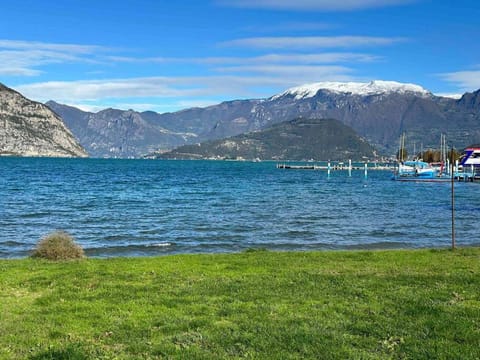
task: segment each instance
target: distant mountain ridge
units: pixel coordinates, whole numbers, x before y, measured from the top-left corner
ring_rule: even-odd
[[[156,158],[171,159],[224,159],[297,160],[303,161],[308,160],[343,160],[348,159],[357,160],[374,159],[377,155],[373,147],[360,137],[349,127],[334,119],[308,119],[301,118],[273,125],[269,128],[220,140],[214,140],[194,145],[184,145],[170,152],[152,155]]]
[[[51,102],[47,104],[61,116],[81,143],[93,156],[108,157],[137,157],[156,150],[167,151],[179,146],[224,138],[267,128],[275,124],[301,117],[308,118],[328,118],[337,119],[354,130],[385,155],[391,155],[395,153],[400,135],[406,133],[408,142],[418,147],[438,147],[441,133],[446,134],[450,145],[461,148],[468,144],[480,142],[480,91],[464,94],[459,100],[436,96],[416,84],[406,84],[390,81],[373,81],[368,83],[342,83],[334,82],[309,84],[292,88],[266,99],[234,100],[203,108],[192,108],[172,113],[138,112],[107,109],[98,113],[89,113]]]
[[[86,112],[70,106],[60,104],[50,101],[45,104],[62,117],[67,125],[87,150],[94,157],[136,157],[161,148],[170,149],[185,143],[191,138],[195,138],[196,134],[184,132],[179,133],[166,129],[159,125],[150,122],[148,116],[131,110],[126,111],[113,109],[106,109],[96,113]]]
[[[84,157],[88,156],[85,151],[65,125],[60,117],[43,104],[28,99],[12,89],[0,84],[0,155],[5,156],[36,156],[59,157]]]

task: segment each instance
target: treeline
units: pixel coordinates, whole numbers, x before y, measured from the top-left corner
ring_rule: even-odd
[[[415,158],[420,159],[424,161],[429,163],[440,162],[442,161],[442,152],[439,150],[428,149],[422,152],[418,152],[415,156]],[[451,159],[455,160],[460,159],[461,153],[454,149],[450,149],[447,153],[447,159]],[[405,161],[408,159],[409,155],[406,149],[402,149],[397,152],[397,160],[401,161]]]
[[[419,153],[418,156],[423,159],[423,161],[430,163],[435,162],[441,162],[442,160],[442,154],[440,150],[437,150],[429,149],[427,150]],[[450,149],[447,153],[447,159],[454,160],[460,159],[459,158],[461,154],[458,151],[454,149]]]

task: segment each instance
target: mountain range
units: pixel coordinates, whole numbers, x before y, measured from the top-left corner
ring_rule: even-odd
[[[1,84],[0,85],[0,156],[37,156],[60,157],[85,157],[88,155],[64,123],[61,118],[45,105],[37,102],[32,101],[26,98],[19,93]]]
[[[179,146],[221,139],[267,128],[275,124],[301,117],[311,119],[336,119],[348,126],[377,149],[383,155],[392,155],[397,151],[400,134],[405,133],[409,143],[416,144],[417,148],[439,147],[441,134],[446,134],[450,146],[462,148],[472,143],[480,143],[480,90],[465,94],[459,99],[436,96],[417,85],[386,81],[374,81],[367,83],[344,83],[332,82],[316,83],[288,89],[284,92],[266,99],[250,99],[229,101],[203,108],[192,108],[172,113],[139,112],[108,109],[95,113],[87,112],[51,101],[46,104],[64,119],[66,124],[92,157],[138,157],[156,151],[169,151]]]
[[[299,118],[310,119],[337,119],[375,147],[380,155],[392,156],[397,151],[399,135],[406,133],[407,143],[420,148],[438,148],[441,134],[446,134],[449,145],[460,149],[470,144],[480,142],[480,90],[465,94],[459,99],[436,96],[419,86],[388,81],[373,81],[368,83],[316,83],[292,88],[266,99],[250,99],[229,101],[203,108],[192,108],[172,113],[159,114],[151,111],[142,112],[107,109],[93,113],[51,101],[44,105],[27,99],[17,92],[0,84],[0,154],[42,156],[86,156],[85,150],[93,157],[141,157],[146,154],[167,152],[181,146],[201,143],[268,129],[274,125]],[[270,154],[276,158],[282,154]]]

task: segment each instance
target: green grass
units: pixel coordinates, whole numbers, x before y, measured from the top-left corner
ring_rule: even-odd
[[[480,248],[469,248],[455,251],[439,250],[325,252],[282,252],[256,251],[237,254],[193,255],[141,258],[92,259],[70,262],[52,262],[30,259],[0,261],[0,359],[153,359],[170,358],[193,359],[233,359],[237,358],[278,359],[480,359]]]

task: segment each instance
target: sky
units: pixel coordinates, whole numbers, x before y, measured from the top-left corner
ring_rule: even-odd
[[[171,112],[198,106],[202,107],[234,99],[265,98],[282,92],[291,87],[323,81],[344,81],[367,82],[374,80],[385,80],[417,84],[437,95],[456,95],[480,89],[480,2],[469,0],[209,0],[165,1],[161,0],[0,0],[0,82],[34,100],[44,102],[52,100],[95,112],[108,107],[141,111]]]

